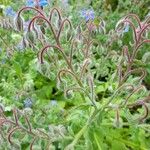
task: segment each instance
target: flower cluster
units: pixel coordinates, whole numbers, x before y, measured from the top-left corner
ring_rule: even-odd
[[[5,16],[13,17],[17,14],[16,13],[13,9],[12,7],[8,6],[5,10],[4,12]]]
[[[26,5],[27,6],[31,7],[40,6],[42,7],[48,5],[48,4],[47,0],[27,0]]]
[[[26,98],[24,101],[24,106],[25,108],[29,108],[32,107],[33,103],[31,99],[30,98]]]
[[[95,13],[93,9],[91,9],[85,10],[85,9],[81,11],[81,17],[83,17],[86,21],[86,22],[90,20],[94,20],[95,16]]]
[[[51,106],[56,106],[57,105],[57,101],[55,100],[51,100],[50,103]]]

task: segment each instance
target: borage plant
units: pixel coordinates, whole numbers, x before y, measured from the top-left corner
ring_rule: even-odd
[[[129,113],[128,109],[129,110],[138,105],[142,105],[145,109],[145,114],[137,118],[138,122],[136,123],[143,123],[148,116],[148,109],[147,105],[149,97],[137,101],[129,104],[129,100],[133,94],[143,88],[142,81],[146,74],[145,70],[141,68],[134,68],[134,62],[136,58],[137,53],[140,47],[145,43],[150,42],[150,40],[145,38],[148,32],[149,26],[150,26],[148,17],[144,22],[140,22],[139,18],[135,15],[131,14],[125,17],[118,23],[116,28],[116,32],[122,32],[126,26],[130,25],[133,31],[134,39],[134,43],[130,53],[127,46],[124,46],[122,55],[120,58],[117,71],[119,78],[118,84],[113,91],[109,99],[101,99],[100,103],[99,100],[95,92],[94,75],[91,70],[93,64],[92,59],[94,57],[93,50],[94,48],[99,46],[98,42],[92,39],[93,33],[97,26],[93,26],[93,21],[89,19],[87,22],[81,22],[75,30],[70,20],[68,19],[63,19],[63,18],[60,12],[57,8],[53,8],[48,15],[43,11],[41,7],[34,8],[32,7],[23,7],[18,13],[16,19],[16,26],[18,30],[23,31],[23,20],[21,13],[26,10],[32,10],[36,12],[36,14],[31,20],[24,38],[29,44],[33,49],[36,48],[36,42],[32,43],[35,37],[43,47],[38,53],[38,59],[41,64],[41,68],[46,66],[43,65],[49,61],[50,61],[49,65],[56,74],[57,72],[58,88],[64,91],[66,97],[68,98],[73,96],[75,91],[80,93],[83,101],[77,108],[85,109],[81,112],[86,114],[85,121],[81,129],[77,131],[78,132],[67,140],[72,142],[68,145],[66,144],[65,150],[70,150],[74,149],[77,145],[82,136],[90,132],[91,127],[97,125],[102,125],[104,119],[107,118],[107,114],[112,110],[116,112],[115,125],[117,127],[121,127],[120,125],[121,111],[125,111]],[[47,143],[47,150],[50,144],[56,141],[52,141],[50,136],[45,133],[46,132],[38,131],[44,136],[39,136],[36,131],[32,129],[29,119],[25,115],[25,118],[28,128],[24,128],[19,121],[16,110],[13,111],[15,121],[11,120],[4,115],[3,111],[1,111],[1,119],[0,124],[4,126],[6,122],[7,123],[11,123],[11,127],[8,130],[8,140],[11,145],[12,143],[11,137],[16,130],[20,129],[33,136],[33,142],[31,142],[30,148],[31,150],[36,139],[43,138]],[[129,83],[128,78],[134,73],[142,73],[139,79],[138,87],[134,84]],[[124,101],[116,101],[116,97],[123,93],[124,89],[129,90],[125,94],[131,93],[126,96]],[[70,115],[69,113],[73,114],[74,109],[68,111],[68,116],[66,117],[69,121]],[[99,24],[98,28],[104,29],[104,23]],[[137,22],[137,28],[131,18],[132,16]],[[132,144],[126,143],[128,146],[136,148]],[[98,143],[96,134],[94,134],[94,139],[96,139],[96,143]],[[42,38],[38,38],[39,30]],[[130,126],[127,121],[125,123]],[[99,148],[102,147],[97,144]]]

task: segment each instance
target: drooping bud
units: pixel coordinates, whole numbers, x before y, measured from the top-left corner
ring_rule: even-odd
[[[121,32],[122,32],[124,26],[123,19],[122,19],[118,21],[116,25],[115,30],[120,33]]]
[[[31,116],[33,114],[33,110],[29,107],[27,107],[23,109],[23,114],[28,115],[26,116]]]
[[[20,16],[22,15],[17,15],[15,18],[14,22],[15,26],[18,31],[23,31],[23,29],[24,19]]]
[[[26,38],[30,45],[31,44],[32,45],[33,44],[35,40],[35,36],[34,32],[30,31],[27,31],[25,37],[26,35]]]
[[[38,38],[39,34],[39,27],[35,25],[33,26],[33,30],[35,34],[36,38]]]
[[[62,20],[60,17],[58,20],[58,24],[57,22],[58,26],[58,30],[61,26]]]
[[[117,128],[121,128],[122,126],[122,121],[120,115],[119,110],[120,109],[116,108],[116,115],[114,121],[114,126]]]
[[[59,77],[57,77],[57,85],[56,85],[58,89],[62,91],[67,87],[67,83],[66,80],[61,79],[60,81]]]
[[[70,90],[66,90],[65,93],[64,93],[66,98],[69,99],[73,98],[74,96],[73,90],[69,89]]]
[[[130,27],[128,22],[124,22],[128,20],[124,18],[120,20],[119,20],[116,25],[115,29],[119,35],[123,35],[125,33],[129,31],[129,27]]]
[[[98,25],[99,29],[100,34],[101,32],[104,33],[106,33],[105,25],[105,21],[101,19],[100,23],[99,21],[99,27]]]
[[[44,35],[42,31],[40,26],[38,25],[34,25],[32,29],[34,31],[35,35],[36,38],[42,40],[44,39]]]
[[[142,62],[147,63],[149,63],[150,61],[150,52],[146,52],[143,56],[142,58]]]
[[[82,35],[81,34],[82,30],[80,24],[77,28],[77,38],[78,40],[82,40]]]
[[[28,45],[28,42],[25,37],[24,35],[22,39],[22,44],[25,49]]]
[[[94,95],[94,88],[93,77],[90,75],[88,75],[87,79],[90,90],[91,94],[91,97],[95,96]]]
[[[95,22],[88,22],[87,24],[87,28],[91,34],[92,33],[94,36],[96,34],[97,28],[97,26],[93,23]]]
[[[88,58],[83,61],[83,66],[87,66],[91,64],[92,62],[90,58]]]
[[[71,29],[69,29],[66,34],[66,41],[71,41],[73,37],[73,30]]]
[[[91,64],[91,59],[88,58],[84,60],[81,68],[80,78],[82,78],[83,77],[85,72],[86,72],[87,67]]]

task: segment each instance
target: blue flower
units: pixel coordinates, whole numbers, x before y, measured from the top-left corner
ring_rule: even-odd
[[[29,7],[34,7],[34,0],[27,0],[26,5]]]
[[[68,0],[61,0],[62,5],[66,7],[68,6]]]
[[[47,0],[37,0],[37,3],[36,0],[27,0],[26,5],[30,7],[34,7],[38,5],[40,6],[44,6],[48,5],[48,4]]]
[[[48,4],[47,0],[39,0],[39,4],[40,6],[44,6],[48,5]]]
[[[57,101],[55,100],[51,100],[50,103],[50,105],[55,106],[57,105]]]
[[[94,9],[90,9],[86,10],[85,9],[81,11],[81,17],[83,17],[86,21],[93,20],[94,20],[95,16],[95,12],[92,10]]]
[[[5,9],[4,13],[6,17],[7,16],[13,17],[17,14],[16,13],[13,9],[13,8],[9,6]]]
[[[25,108],[29,108],[32,107],[33,103],[31,99],[30,98],[26,98],[24,101],[24,106]]]
[[[19,49],[20,51],[24,49],[24,47],[21,41],[16,47],[18,51]]]
[[[5,64],[6,63],[6,59],[4,58],[1,60],[1,64]]]
[[[125,29],[124,27],[123,33],[125,33],[129,31],[129,24],[127,24],[129,23],[125,24]]]

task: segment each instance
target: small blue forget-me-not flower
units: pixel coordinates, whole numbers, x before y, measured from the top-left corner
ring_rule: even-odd
[[[123,31],[123,33],[125,33],[129,31],[129,24],[127,23],[126,22],[125,27]]]
[[[95,17],[95,13],[93,9],[89,9],[85,10],[85,9],[81,11],[81,17],[83,17],[86,21],[93,20],[94,20]]]
[[[24,101],[24,106],[25,108],[29,108],[32,107],[33,103],[31,99],[30,98],[26,98]]]
[[[60,1],[64,7],[67,7],[68,5],[68,0],[60,0]]]
[[[38,4],[36,1],[37,0],[27,0],[26,5],[26,6],[30,7],[34,7],[38,5],[37,4],[40,6],[44,6],[48,5],[48,4],[47,0],[38,0]]]
[[[13,17],[17,14],[16,13],[11,6],[8,6],[5,10],[4,12],[5,16]]]
[[[50,103],[50,105],[55,106],[57,105],[57,101],[55,100],[51,100]]]
[[[22,43],[21,41],[17,46],[16,45],[17,50],[21,51],[25,48],[24,47]]]
[[[6,59],[4,58],[1,60],[1,64],[5,64],[6,63]]]

